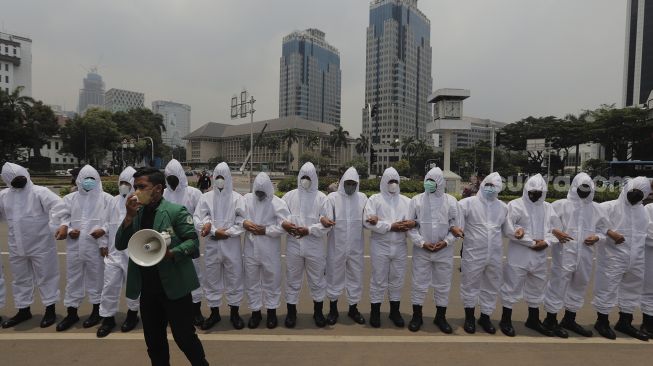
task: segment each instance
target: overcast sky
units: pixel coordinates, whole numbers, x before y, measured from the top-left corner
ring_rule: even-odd
[[[192,130],[209,121],[229,122],[229,103],[232,95],[246,86],[257,100],[255,118],[259,120],[278,117],[279,64],[282,37],[292,31],[315,27],[325,31],[327,41],[339,49],[341,56],[342,80],[342,125],[356,137],[361,132],[361,108],[364,102],[365,38],[369,14],[369,0],[55,0],[0,0],[0,28],[33,39],[33,95],[47,103],[63,105],[67,110],[75,110],[86,67],[99,63],[106,86],[145,92],[147,107],[155,100],[171,100],[192,105]],[[471,98],[465,102],[465,115],[513,123],[526,116],[563,115],[597,107],[604,102],[621,105],[627,0],[420,0],[417,5],[431,21],[431,45],[433,49],[433,89],[448,87],[471,89]]]

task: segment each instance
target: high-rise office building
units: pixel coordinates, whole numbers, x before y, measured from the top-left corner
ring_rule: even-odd
[[[31,70],[32,64],[31,39],[6,33],[0,32],[0,90],[7,92],[12,92],[17,88],[22,88],[20,95],[25,96],[32,96],[32,74]]]
[[[653,2],[642,0],[629,0],[628,2],[624,70],[624,89],[623,102],[624,106],[633,106],[646,104],[647,100],[653,89]]]
[[[325,41],[325,33],[317,29],[308,29],[304,31],[296,31],[284,37],[280,65],[279,117],[295,116],[314,121],[339,125],[341,117],[341,81],[340,58],[338,50]]]
[[[168,101],[154,101],[152,104],[152,109],[154,113],[162,114],[166,130],[162,134],[163,143],[169,146],[185,146],[186,144],[182,138],[190,133],[190,121],[191,108],[189,105]]]
[[[104,108],[105,100],[105,83],[94,66],[88,73],[83,82],[83,87],[79,92],[78,113],[82,115],[90,108],[96,107],[97,108]]]
[[[106,92],[105,97],[105,109],[106,109],[112,112],[125,111],[138,108],[144,108],[144,95],[143,93],[113,88]]]
[[[392,148],[389,144],[407,137],[429,141],[431,136],[426,136],[425,127],[431,120],[431,109],[427,100],[432,90],[431,62],[432,54],[430,43],[430,21],[417,7],[417,0],[373,0],[370,5],[369,24],[367,31],[366,76],[365,100],[377,113],[370,126],[367,109],[363,109],[363,134],[369,137],[371,129],[372,143],[377,155],[376,171],[381,171],[399,158],[398,149]]]

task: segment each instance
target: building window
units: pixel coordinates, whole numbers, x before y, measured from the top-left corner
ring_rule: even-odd
[[[17,49],[15,48],[13,48],[13,54],[16,55],[17,53]]]
[[[8,85],[9,81],[9,76],[7,75],[5,75],[5,81]]]
[[[55,162],[59,162],[59,158],[55,158]]]
[[[50,150],[51,148],[51,144],[52,143],[48,142],[47,142],[46,146],[47,144],[47,149]]]
[[[59,150],[59,142],[57,142],[59,141],[55,142],[55,149],[58,150]]]
[[[6,65],[5,63],[5,71],[10,71],[7,69],[9,69],[8,65],[9,66],[8,62]]]
[[[67,158],[63,158],[62,160],[65,164],[67,162]]]

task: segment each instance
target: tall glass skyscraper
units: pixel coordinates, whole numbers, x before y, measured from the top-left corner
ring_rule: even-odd
[[[431,111],[427,99],[432,91],[431,63],[432,51],[430,44],[430,21],[417,7],[417,0],[373,0],[370,5],[369,25],[367,31],[366,76],[365,102],[371,105],[377,105],[378,115],[373,118],[370,126],[367,110],[363,109],[363,134],[369,136],[371,127],[373,145],[377,156],[377,167],[380,171],[399,159],[399,151],[389,145],[395,141],[408,137],[426,140],[425,128],[427,123],[431,121]]]
[[[86,77],[83,81],[83,87],[79,92],[78,113],[81,115],[85,113],[87,109],[94,107],[103,108],[105,103],[105,85],[102,78],[98,73],[97,68],[93,67],[88,73]]]
[[[341,81],[340,58],[338,50],[325,41],[325,33],[317,29],[309,29],[292,33],[283,38],[282,54],[280,67],[279,117],[298,116],[309,120],[336,125],[340,125],[341,109]]]
[[[642,0],[628,0],[627,22],[625,55],[624,78],[624,91],[623,100],[624,106],[630,106],[646,104],[649,95],[653,89],[653,2]]]

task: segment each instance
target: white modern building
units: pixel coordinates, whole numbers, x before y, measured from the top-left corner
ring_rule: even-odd
[[[32,40],[28,38],[1,32],[0,33],[0,89],[6,92],[11,92],[17,88],[22,88],[21,95],[26,96],[32,96],[32,54],[31,50],[32,44]]]
[[[140,108],[144,108],[144,104],[145,98],[143,93],[132,91],[113,88],[105,92],[105,99],[104,108],[113,113],[120,111],[125,112],[132,109]]]
[[[79,92],[78,112],[81,116],[90,108],[104,108],[105,102],[105,84],[101,76],[97,71],[97,68],[92,68],[88,73],[86,77],[83,81],[83,87]]]
[[[451,151],[454,151],[461,148],[468,148],[473,147],[482,141],[491,142],[492,127],[496,132],[508,124],[506,123],[487,119],[465,116],[461,118],[464,125],[469,125],[471,129],[465,130],[456,130],[452,131]],[[433,133],[433,141],[437,150],[442,147],[442,135],[438,133]]]
[[[79,160],[73,156],[69,154],[62,154],[58,152],[63,146],[63,142],[59,135],[54,135],[48,139],[47,143],[41,147],[40,152],[41,156],[49,158],[52,166],[52,170],[59,169],[65,169],[74,167],[79,166]]]
[[[169,146],[185,146],[186,144],[182,138],[190,133],[191,115],[191,108],[189,105],[168,101],[154,101],[152,104],[152,109],[154,113],[162,114],[166,130],[162,134],[163,143]]]

